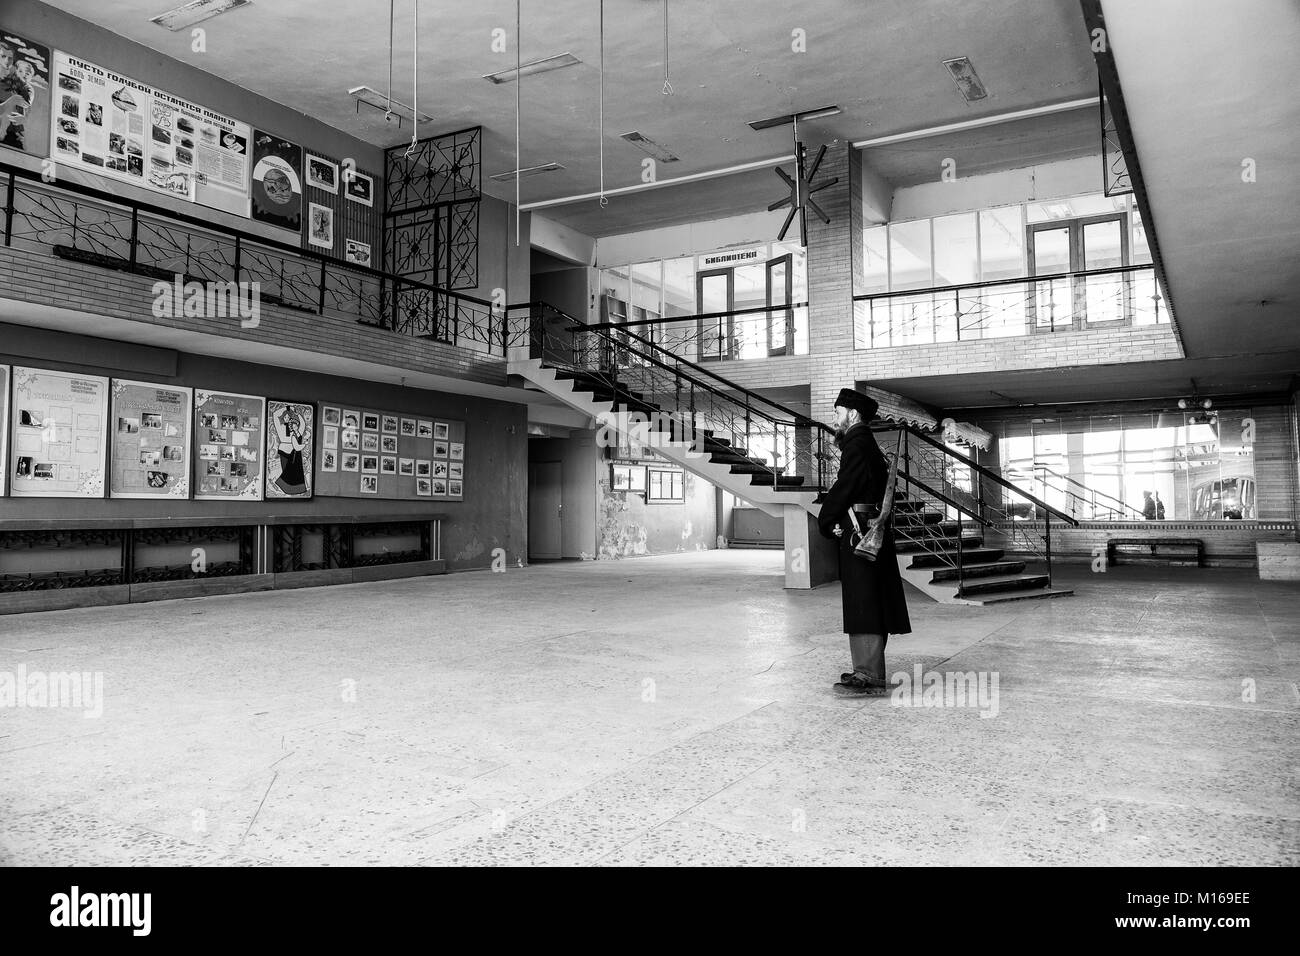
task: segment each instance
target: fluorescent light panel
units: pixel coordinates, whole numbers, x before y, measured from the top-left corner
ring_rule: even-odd
[[[500,173],[488,177],[494,181],[505,182],[531,177],[549,172],[565,169],[563,165],[553,162]]]
[[[786,114],[757,121],[753,121],[748,124],[753,130],[761,130],[794,123],[796,119],[801,122],[836,115],[842,112],[841,108],[837,106],[830,106],[792,114]]]
[[[385,112],[391,109],[391,112],[405,120],[412,120],[415,114],[412,107],[394,98],[390,101],[387,96],[365,85],[348,89],[349,95],[355,97],[359,103],[363,103],[381,112]],[[419,115],[419,122],[431,122],[433,118],[422,111]]]
[[[972,102],[984,99],[988,94],[968,57],[961,57],[943,61],[950,73],[960,93],[967,102]]]
[[[502,84],[516,81],[521,76],[528,76],[556,70],[579,64],[583,62],[570,53],[560,54],[522,64],[518,70],[514,68],[483,76],[494,84]]]
[[[636,146],[658,161],[666,163],[680,161],[678,157],[664,147],[637,131],[632,131],[621,135],[621,138]]]
[[[195,24],[229,11],[250,4],[253,0],[190,0],[192,1],[152,18],[151,22],[174,32],[186,29]]]

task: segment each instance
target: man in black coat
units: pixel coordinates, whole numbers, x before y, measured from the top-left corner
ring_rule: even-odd
[[[874,563],[854,555],[849,533],[852,529],[848,511],[861,502],[871,506],[865,514],[859,510],[859,522],[865,532],[866,522],[877,514],[882,503],[888,481],[888,464],[868,426],[879,406],[872,398],[848,388],[841,390],[835,404],[836,443],[842,454],[837,478],[825,496],[818,517],[819,530],[827,538],[839,538],[840,572],[844,630],[848,633],[853,672],[841,675],[841,682],[834,685],[836,693],[849,696],[877,696],[890,693],[885,674],[884,650],[889,634],[910,634],[910,622],[891,529]]]

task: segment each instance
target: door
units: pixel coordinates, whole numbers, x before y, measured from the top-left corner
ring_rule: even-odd
[[[1123,322],[1132,316],[1131,278],[1127,273],[1086,277],[1074,273],[1115,268],[1128,264],[1129,242],[1126,216],[1119,214],[1036,224],[1029,226],[1028,249],[1029,272],[1031,276],[1061,276],[1034,281],[1030,297],[1031,332],[1050,332]]]
[[[733,357],[734,317],[729,314],[717,315],[733,311],[734,291],[732,270],[726,269],[697,273],[697,313],[703,315],[714,315],[714,318],[700,318],[697,328],[700,361],[720,361]]]
[[[1075,327],[1076,308],[1071,276],[1065,275],[1060,278],[1042,279],[1032,282],[1032,291],[1029,297],[1031,332],[1050,332]],[[1072,229],[1070,224],[1043,223],[1030,226],[1028,248],[1029,275],[1034,276],[1055,276],[1073,271],[1073,256]]]
[[[532,462],[529,466],[529,560],[561,559],[562,555],[562,475],[560,462]]]
[[[1078,234],[1080,268],[1087,271],[1110,269],[1123,266],[1128,262],[1128,232],[1125,216],[1092,217],[1078,222]],[[1089,326],[1122,322],[1132,315],[1132,280],[1130,274],[1119,273],[1101,276],[1079,277],[1084,322]]]
[[[790,307],[792,303],[792,258],[789,254],[767,262],[767,346],[769,356],[793,354],[793,311]]]

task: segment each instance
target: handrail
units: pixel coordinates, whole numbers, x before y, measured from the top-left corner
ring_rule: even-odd
[[[422,281],[356,264],[345,262],[319,251],[294,245],[241,230],[223,223],[211,221],[186,213],[116,194],[84,184],[62,180],[52,184],[45,181],[40,173],[0,161],[0,170],[9,176],[39,182],[47,189],[74,193],[102,202],[193,226],[208,232],[214,232],[237,239],[242,243],[249,243],[292,254],[299,258],[320,262],[386,281],[392,281],[487,307],[491,311],[496,310],[493,302],[429,284]],[[13,211],[5,207],[6,214],[11,215]]]
[[[1140,515],[1140,511],[1117,498],[1092,488],[1072,477],[1058,472],[1046,465],[1035,463],[1031,466],[1035,471],[1042,470],[1059,478],[1066,482],[1077,486],[1083,489],[1095,498],[1099,497],[1115,503],[1122,510],[1128,510]],[[1076,494],[1075,497],[1083,497]]]
[[[1080,524],[1076,519],[1045,503],[989,469],[940,442],[911,425],[904,423],[890,424],[872,425],[873,431],[892,431],[901,428],[973,469],[982,476],[1018,494],[1036,506],[1076,527]]]
[[[663,317],[656,319],[639,320],[620,323],[614,322],[607,322],[588,325],[588,329],[623,329],[629,326],[649,326],[680,322],[762,313],[779,312],[808,307],[810,302],[805,301],[795,303],[767,306],[762,306],[736,310],[702,313],[680,316]]]
[[[1129,273],[1154,269],[1153,265],[1148,263],[1093,270],[1076,270],[1067,272],[1027,276],[1007,279],[921,288],[910,290],[897,290],[878,293],[857,294],[852,297],[853,301],[867,301],[884,298],[942,293],[947,292],[989,288],[1006,285],[1018,285],[1034,282],[1083,276],[1087,277]]]
[[[724,384],[730,389],[758,400],[794,418],[793,424],[797,427],[819,426],[827,431],[834,431],[830,427],[808,415],[796,411],[729,380],[690,360],[680,356],[633,332],[627,331],[622,333],[662,352],[672,355],[674,359]],[[603,326],[587,325],[579,323],[569,331],[609,331]],[[705,385],[707,390],[735,400],[716,388]],[[639,354],[644,354],[623,343],[615,343],[617,347],[631,350]],[[619,325],[612,328],[622,330]]]

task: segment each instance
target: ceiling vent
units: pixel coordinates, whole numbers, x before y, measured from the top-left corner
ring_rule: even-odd
[[[154,17],[149,21],[172,31],[181,31],[201,22],[237,8],[251,4],[251,0],[190,0],[192,1]]]
[[[490,176],[491,181],[507,182],[565,169],[563,165],[553,162],[500,173]]]
[[[987,91],[976,73],[971,61],[966,56],[943,61],[963,98],[969,103],[987,98]]]
[[[639,148],[659,162],[667,163],[679,161],[678,157],[664,147],[637,131],[632,131],[621,135],[621,138]]]

